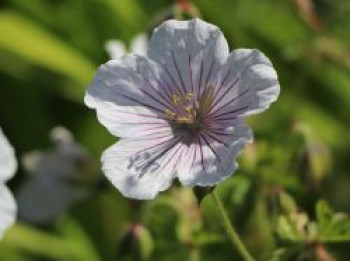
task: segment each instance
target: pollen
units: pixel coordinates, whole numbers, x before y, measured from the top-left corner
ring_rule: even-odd
[[[173,104],[175,105],[179,105],[181,103],[182,99],[178,94],[173,94],[171,99]]]
[[[175,113],[169,109],[166,109],[165,112],[166,118],[170,119],[171,120],[175,120],[177,115],[175,114],[177,113]]]
[[[191,101],[193,98],[193,93],[187,93],[184,98],[186,102],[187,101]]]
[[[193,107],[192,106],[188,106],[184,108],[185,112],[187,113],[191,113],[193,111]]]
[[[174,93],[171,97],[171,103],[172,107],[171,109],[167,109],[165,110],[165,114],[166,118],[176,123],[181,124],[192,124],[195,122],[196,114],[196,110],[194,107],[193,97],[193,93],[187,93],[183,95],[175,94]]]

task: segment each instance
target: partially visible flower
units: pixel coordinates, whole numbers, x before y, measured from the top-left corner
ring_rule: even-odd
[[[90,165],[90,158],[86,151],[78,144],[74,140],[70,133],[65,129],[61,127],[56,127],[51,133],[51,138],[56,147],[47,151],[35,151],[26,155],[23,160],[24,166],[31,175],[24,183],[18,192],[17,197],[19,208],[19,215],[23,220],[33,223],[40,223],[49,221],[58,217],[66,211],[70,206],[86,197],[88,193],[87,187],[83,184],[85,177],[83,177]]]
[[[119,59],[124,55],[127,53],[126,48],[123,42],[119,40],[110,40],[106,42],[105,47],[105,48],[109,55],[112,60]],[[131,43],[130,50],[133,53],[141,55],[145,55],[146,54],[147,46],[147,35],[145,34],[139,34],[133,38]]]
[[[16,204],[12,194],[6,186],[5,182],[12,178],[17,168],[17,162],[15,158],[15,154],[13,149],[0,128],[0,240],[3,236],[3,235],[7,228],[11,226],[15,221],[17,210]]]
[[[92,83],[85,96],[85,103],[90,107],[96,109],[98,119],[114,135],[120,137],[120,142],[106,150],[102,157],[103,171],[110,180],[125,196],[138,199],[152,199],[161,191],[167,190],[176,176],[184,186],[212,186],[229,177],[238,167],[234,159],[238,156],[245,144],[253,139],[251,129],[243,123],[246,116],[259,113],[265,110],[277,99],[280,89],[276,73],[269,59],[259,51],[247,49],[237,49],[230,54],[228,45],[222,33],[216,26],[206,23],[199,19],[194,19],[189,21],[181,21],[169,20],[156,28],[150,40],[147,51],[147,57],[130,54],[119,59],[110,61],[99,68]]]

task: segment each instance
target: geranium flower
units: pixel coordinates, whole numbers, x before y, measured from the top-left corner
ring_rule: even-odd
[[[133,54],[129,54],[118,60],[109,61],[99,68],[85,96],[85,103],[90,107],[96,109],[98,119],[113,135],[120,137],[120,141],[105,151],[102,157],[102,167],[105,174],[124,196],[139,199],[153,199],[159,191],[165,191],[170,185],[176,176],[184,186],[213,186],[231,175],[237,168],[236,158],[246,143],[252,140],[252,131],[243,121],[246,116],[258,113],[267,109],[271,103],[277,99],[280,89],[276,73],[269,59],[258,50],[238,49],[230,54],[228,45],[221,31],[215,26],[197,19],[187,21],[168,20],[156,28],[149,42],[146,57]]]
[[[126,48],[123,42],[119,40],[108,40],[105,45],[105,48],[111,59],[115,60],[116,59],[120,59],[121,57],[127,53]],[[147,35],[145,34],[140,34],[138,35],[137,35],[132,39],[130,47],[130,51],[135,54],[144,55],[146,54],[147,46]]]
[[[16,196],[19,208],[19,217],[24,220],[31,223],[43,223],[51,221],[59,217],[67,211],[71,206],[85,198],[88,194],[87,181],[87,172],[91,166],[90,156],[79,144],[75,142],[73,137],[69,131],[62,127],[56,127],[51,132],[51,138],[55,146],[49,150],[43,151],[34,151],[26,154],[23,161],[25,169],[32,175],[22,184]]]
[[[7,228],[11,226],[15,221],[17,209],[15,201],[12,194],[6,186],[5,182],[12,178],[17,168],[17,164],[14,151],[0,128],[0,240],[3,236],[3,235]]]

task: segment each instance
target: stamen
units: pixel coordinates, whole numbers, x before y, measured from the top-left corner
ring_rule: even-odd
[[[176,107],[172,109],[174,110],[168,109],[165,110],[165,114],[168,119],[174,121],[175,123],[182,124],[189,124],[189,125],[194,123],[196,119],[196,110],[194,107],[193,99],[194,97],[193,93],[187,93],[184,95],[180,95],[176,93],[171,95],[172,105]]]
[[[193,93],[187,93],[185,96],[185,100],[187,101],[191,101],[193,98]]]
[[[166,118],[170,119],[171,120],[175,120],[177,115],[177,114],[168,109],[166,109],[165,112]]]
[[[172,97],[172,102],[174,105],[178,105],[181,101],[182,100],[181,97],[177,94],[173,94]]]
[[[191,113],[193,109],[192,106],[188,106],[183,109],[188,113]]]

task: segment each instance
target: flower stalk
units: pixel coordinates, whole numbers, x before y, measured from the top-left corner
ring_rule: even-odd
[[[223,222],[223,225],[229,238],[233,245],[245,261],[253,261],[255,260],[249,252],[245,246],[237,233],[232,225],[226,212],[223,204],[218,194],[216,189],[214,189],[211,194],[215,203],[216,206],[219,211],[220,216]]]

